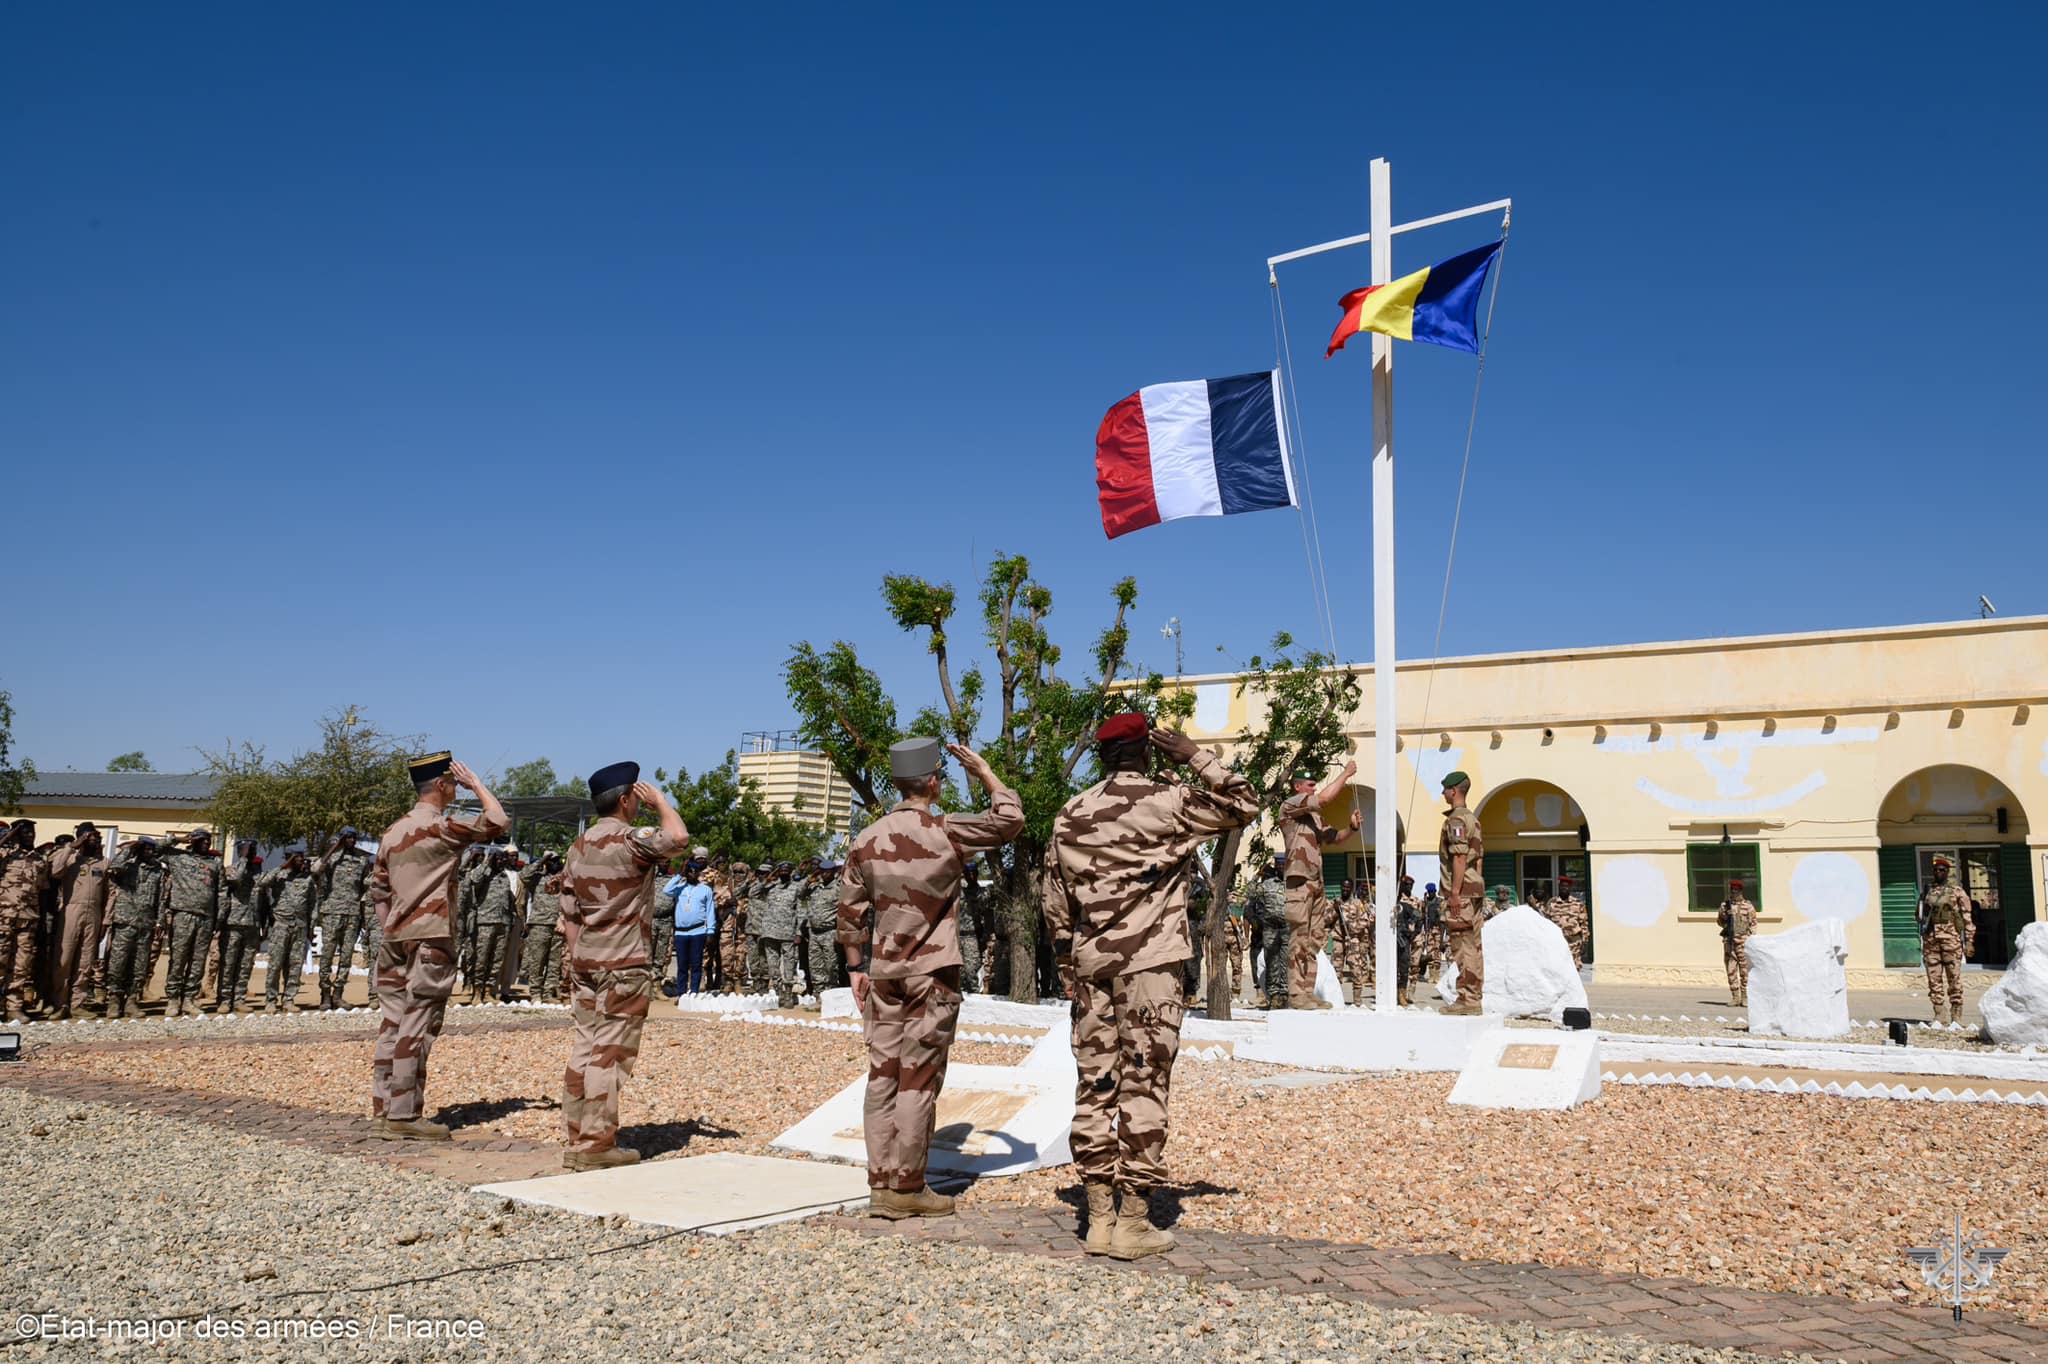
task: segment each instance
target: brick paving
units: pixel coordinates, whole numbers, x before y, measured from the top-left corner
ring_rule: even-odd
[[[1970,1311],[1958,1326],[1942,1308],[1770,1292],[1542,1264],[1508,1264],[1318,1240],[1178,1227],[1179,1246],[1167,1255],[1128,1264],[1102,1258],[1095,1264],[1124,1272],[1178,1274],[1205,1282],[1289,1293],[1314,1293],[1383,1307],[1529,1323],[1542,1328],[1635,1336],[1655,1342],[1846,1360],[1973,1364],[2048,1359],[2048,1331],[2002,1312]],[[416,1170],[467,1185],[561,1173],[559,1146],[458,1128],[449,1143],[386,1142],[372,1136],[369,1119],[253,1098],[184,1090],[37,1066],[32,1059],[0,1069],[0,1083],[51,1100],[112,1105]],[[835,1223],[861,1235],[906,1237],[1065,1260],[1083,1259],[1075,1205],[1049,1208],[968,1208],[954,1218],[896,1223],[841,1216]],[[335,1032],[47,1045],[51,1053],[185,1045],[264,1046],[333,1041]],[[480,1033],[566,1026],[562,1017],[459,1023],[448,1032]]]

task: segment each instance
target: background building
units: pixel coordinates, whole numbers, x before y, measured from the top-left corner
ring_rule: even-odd
[[[37,821],[37,838],[46,842],[72,831],[78,823],[89,821],[100,827],[110,852],[118,841],[145,835],[160,839],[207,825],[197,814],[212,797],[217,780],[208,773],[185,774],[118,772],[43,771],[26,784],[21,803],[23,816]]]
[[[1873,986],[1920,960],[1914,911],[1934,855],[1949,854],[1978,908],[1977,964],[2005,964],[2018,931],[2048,900],[2048,616],[1874,629],[1519,653],[1399,663],[1399,817],[1409,870],[1422,885],[1436,880],[1441,776],[1467,770],[1485,837],[1485,878],[1528,894],[1538,883],[1572,875],[1592,911],[1594,958],[1601,978],[1710,983],[1722,977],[1715,913],[1731,876],[1743,878],[1768,934],[1824,917],[1845,923],[1852,985]],[[1219,749],[1257,712],[1229,677],[1187,679],[1198,700],[1190,734]],[[1365,830],[1331,849],[1326,876],[1360,875],[1373,858],[1372,789],[1358,785]],[[1365,695],[1351,726],[1363,784],[1372,775],[1373,670],[1357,668]]]
[[[824,753],[802,749],[793,731],[743,733],[738,753],[739,775],[759,782],[766,805],[832,836],[844,836],[849,829],[853,806],[852,793]]]

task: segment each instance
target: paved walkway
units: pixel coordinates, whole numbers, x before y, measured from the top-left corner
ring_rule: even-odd
[[[2048,1361],[2048,1331],[1998,1312],[1972,1311],[1958,1327],[1944,1309],[1722,1287],[1680,1279],[1610,1274],[1575,1267],[1498,1263],[1308,1239],[1249,1235],[1181,1227],[1175,1252],[1127,1266],[1102,1258],[1096,1264],[1135,1273],[1169,1273],[1250,1289],[1322,1294],[1387,1307],[1455,1314],[1777,1355],[1796,1352],[1852,1361]],[[41,1066],[32,1060],[0,1068],[0,1083],[51,1100],[112,1105],[421,1171],[467,1185],[560,1173],[559,1145],[463,1131],[496,1115],[440,1112],[457,1130],[449,1143],[385,1142],[372,1136],[369,1119],[262,1099],[172,1088]],[[1046,1208],[970,1208],[956,1218],[897,1223],[843,1216],[836,1223],[856,1233],[925,1239],[1068,1260],[1083,1258],[1073,1204]],[[653,1152],[687,1149],[693,1133],[683,1124],[629,1133],[631,1144]],[[325,1032],[231,1039],[176,1039],[178,1045],[267,1046],[330,1041],[336,1034]],[[492,1032],[564,1025],[559,1017],[472,1023],[449,1031]],[[166,1045],[163,1041],[80,1044],[80,1051]]]

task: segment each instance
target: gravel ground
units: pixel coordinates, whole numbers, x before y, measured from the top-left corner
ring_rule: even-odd
[[[981,1360],[993,1359],[1474,1360],[1731,1364],[1758,1356],[1375,1309],[1315,1297],[1253,1292],[980,1250],[870,1239],[820,1222],[719,1239],[664,1233],[476,1196],[436,1178],[179,1123],[0,1091],[0,1141],[34,1158],[15,1167],[14,1191],[40,1214],[9,1219],[0,1239],[0,1278],[14,1312],[157,1321],[157,1356],[263,1360],[312,1355],[385,1359],[597,1357],[626,1362],[682,1359]],[[42,1340],[17,1345],[15,1358],[134,1357],[135,1345]],[[459,1343],[390,1333],[393,1316],[415,1323],[478,1322],[476,1337]],[[257,1335],[273,1321],[300,1333],[313,1321],[333,1322],[339,1338],[284,1343]],[[201,1323],[239,1324],[242,1338],[201,1341]]]
[[[1886,1103],[1672,1088],[1607,1088],[1599,1102],[1566,1114],[1448,1108],[1449,1075],[1366,1078],[1298,1090],[1245,1082],[1281,1070],[1246,1062],[1210,1067],[1183,1062],[1176,1071],[1170,1164],[1181,1184],[1188,1226],[1355,1242],[1513,1262],[1532,1260],[1770,1290],[1920,1302],[1927,1293],[1901,1257],[1905,1246],[1930,1243],[1960,1201],[1972,1226],[2012,1252],[1982,1302],[2048,1322],[2048,1231],[2037,1220],[2048,1199],[2048,1151],[2038,1110],[1989,1105]],[[760,1153],[781,1130],[861,1072],[860,1039],[843,1034],[731,1024],[683,1023],[652,1027],[621,1107],[625,1125],[697,1119],[690,1152],[724,1149]],[[43,1062],[124,1078],[361,1112],[367,1043],[310,1043],[293,1047],[133,1049],[52,1057]],[[489,1126],[505,1135],[554,1140],[564,1040],[560,1033],[497,1033],[444,1038],[432,1056],[431,1103],[495,1115]],[[982,1184],[968,1200],[1048,1206],[1075,1177],[1068,1167]],[[1016,1048],[963,1044],[953,1053],[960,1062],[1016,1063]]]

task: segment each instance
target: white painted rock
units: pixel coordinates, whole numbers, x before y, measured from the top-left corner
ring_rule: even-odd
[[[1845,969],[1847,946],[1843,923],[1836,919],[1822,919],[1774,935],[1749,937],[1747,946],[1750,968],[1748,987],[1750,1034],[1808,1038],[1829,1038],[1845,1035],[1850,1028]]]
[[[1319,951],[1317,956],[1314,992],[1316,998],[1336,1008],[1342,1008],[1345,1004],[1341,985],[1326,952]]]
[[[1458,972],[1455,962],[1447,962],[1442,967],[1436,991],[1441,1001],[1446,1004],[1454,1003],[1457,995],[1456,982]]]
[[[1587,1007],[1587,997],[1561,929],[1528,905],[1516,905],[1485,922],[1481,930],[1484,971],[1482,1009],[1485,1014],[1521,1015],[1532,1014],[1548,1015],[1553,1023],[1561,1023],[1565,1007]]]
[[[2022,927],[2017,940],[2018,954],[1999,981],[1983,996],[1981,1003],[1985,1034],[1993,1043],[2017,1045],[2048,1045],[2048,923],[2036,922]]]
[[[819,997],[821,1017],[827,1019],[854,1019],[860,1016],[851,988],[834,988],[822,992]]]
[[[1488,1108],[1567,1110],[1598,1097],[1601,1087],[1601,1062],[1598,1035],[1591,1031],[1543,1031],[1500,1027],[1479,1038],[1448,1099],[1449,1104]]]

